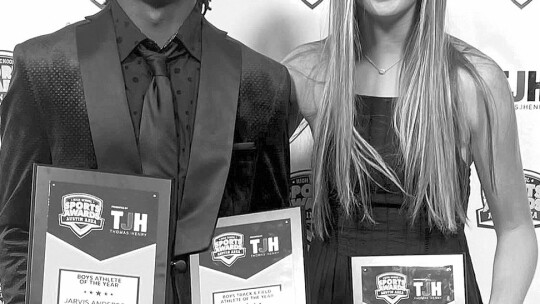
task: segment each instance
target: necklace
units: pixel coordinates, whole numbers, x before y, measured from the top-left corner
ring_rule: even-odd
[[[380,75],[384,75],[391,69],[399,63],[402,59],[403,58],[401,58],[389,67],[385,69],[381,68],[380,68],[366,55],[364,55],[364,56],[369,63],[377,70]]]

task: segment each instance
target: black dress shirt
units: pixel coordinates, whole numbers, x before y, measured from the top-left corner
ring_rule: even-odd
[[[198,91],[201,54],[202,16],[197,5],[171,40],[179,45],[169,57],[167,61],[168,72],[171,83],[175,105],[175,121],[177,130],[179,147],[178,168],[178,197],[181,198],[185,177],[187,173],[197,99]],[[153,41],[145,36],[129,18],[117,2],[113,0],[111,9],[120,59],[121,60],[127,98],[133,124],[134,132],[138,138],[144,96],[150,84],[152,77],[149,67],[136,47],[142,43],[149,49],[158,52],[167,46],[161,48]]]

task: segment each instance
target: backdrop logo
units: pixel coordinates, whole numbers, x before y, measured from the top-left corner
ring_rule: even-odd
[[[62,196],[62,214],[59,214],[59,225],[65,227],[70,228],[74,234],[81,238],[82,238],[88,234],[93,230],[103,230],[104,220],[102,217],[103,202],[100,198],[87,194],[75,193],[77,194],[70,194]]]
[[[311,178],[311,170],[301,170],[303,171],[298,171],[291,174],[290,202],[291,206],[300,206],[304,207],[306,218],[307,241],[308,245],[313,237],[313,233],[311,228],[312,224],[313,198]]]
[[[319,4],[321,4],[323,0],[302,0],[302,2],[306,4],[306,5],[312,9],[316,8]]]
[[[524,170],[525,181],[526,185],[527,195],[533,221],[536,228],[540,228],[540,174],[536,172],[529,170]],[[482,190],[481,196],[483,207],[477,210],[477,221],[478,227],[485,228],[494,228],[492,216],[484,194]]]
[[[238,259],[245,257],[246,253],[246,249],[244,245],[244,235],[239,233],[229,232],[217,236],[213,238],[213,249],[211,253],[212,260],[217,262],[221,262],[229,267],[233,265]]]
[[[511,1],[521,9],[525,8],[526,6],[532,2],[532,0],[513,0]]]
[[[390,304],[395,304],[404,299],[409,299],[409,290],[407,287],[407,276],[403,274],[395,272],[390,272],[388,273],[382,273],[376,277],[377,288],[375,291],[375,295],[377,299],[381,299],[385,301]]]
[[[11,80],[13,67],[13,62],[12,53],[7,51],[0,51],[0,103],[1,103],[8,89]]]
[[[507,77],[511,87],[514,100],[515,110],[540,110],[540,74],[536,71],[525,71],[521,70],[519,71],[504,71]]]
[[[101,9],[105,7],[107,2],[107,0],[89,0]]]

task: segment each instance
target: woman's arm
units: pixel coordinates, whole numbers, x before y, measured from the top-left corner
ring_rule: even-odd
[[[523,302],[533,277],[536,268],[538,247],[527,197],[520,154],[516,119],[512,96],[504,73],[492,62],[482,59],[477,59],[482,61],[474,64],[492,94],[492,99],[486,107],[479,91],[474,84],[471,77],[465,73],[460,73],[461,96],[466,105],[464,109],[468,122],[470,134],[470,151],[492,215],[497,237],[497,243],[494,263],[490,304],[502,303],[507,304]],[[495,175],[495,187],[492,187],[489,162],[490,148],[488,139],[490,135],[493,142],[493,168]],[[488,110],[491,114],[491,131],[489,129]]]

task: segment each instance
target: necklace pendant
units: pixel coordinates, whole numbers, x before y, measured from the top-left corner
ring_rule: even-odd
[[[384,75],[387,71],[388,70],[383,69],[379,69],[378,71],[380,75]]]

